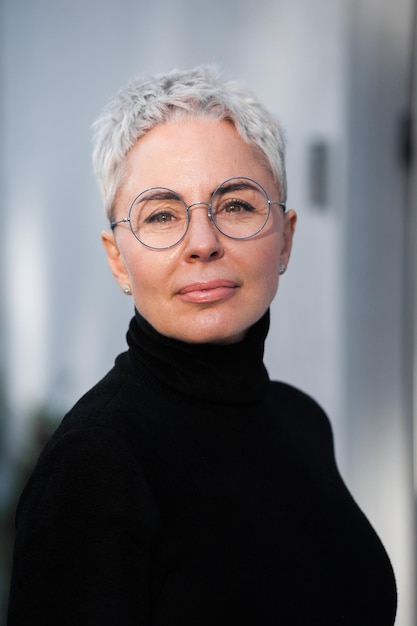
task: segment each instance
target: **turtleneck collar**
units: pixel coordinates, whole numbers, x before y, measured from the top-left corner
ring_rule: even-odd
[[[268,310],[260,320],[251,327],[243,341],[229,345],[207,344],[192,344],[169,338],[159,334],[135,309],[135,316],[132,320],[127,335],[130,361],[139,376],[146,378],[146,383],[200,400],[217,404],[241,405],[255,403],[265,394],[270,378],[263,363],[264,343],[269,329],[270,316]]]

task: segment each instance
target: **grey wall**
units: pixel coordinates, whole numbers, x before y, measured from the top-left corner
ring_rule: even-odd
[[[244,79],[283,122],[288,136],[289,203],[300,215],[292,260],[275,302],[266,358],[271,377],[283,379],[311,393],[328,411],[335,432],[337,456],[344,477],[381,536],[393,560],[400,588],[399,626],[413,626],[414,550],[412,478],[412,385],[414,360],[406,346],[413,320],[406,296],[415,273],[406,251],[417,242],[407,226],[406,174],[397,157],[398,119],[407,106],[412,0],[287,0],[261,0],[257,3],[190,0],[74,0],[70,2],[51,0],[2,0],[0,5],[1,155],[1,361],[10,409],[1,426],[9,449],[18,453],[34,411],[43,406],[60,415],[111,366],[114,356],[124,348],[124,335],[132,310],[131,300],[120,294],[108,271],[98,235],[106,225],[90,167],[91,124],[108,98],[133,75],[210,62],[222,63],[226,74]],[[315,202],[310,184],[311,149],[318,141],[326,147],[329,158],[325,203]]]
[[[348,448],[347,476],[357,498],[372,519],[378,520],[378,529],[396,557],[396,571],[400,587],[400,610],[398,623],[413,623],[413,606],[415,595],[415,527],[413,494],[413,364],[410,350],[414,329],[412,293],[416,268],[409,263],[409,251],[416,246],[416,233],[406,232],[417,207],[409,194],[410,166],[407,162],[401,130],[410,107],[409,81],[411,68],[414,3],[405,1],[398,3],[369,2],[356,2],[352,7],[349,34],[349,104],[347,114],[347,148],[346,209],[344,217],[344,266],[343,270],[345,323],[344,376],[346,440]]]

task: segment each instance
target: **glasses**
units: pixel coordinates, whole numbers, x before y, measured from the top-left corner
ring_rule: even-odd
[[[153,187],[142,192],[131,203],[128,216],[118,221],[111,221],[112,230],[119,224],[128,223],[133,234],[140,243],[149,248],[160,250],[172,248],[182,241],[187,232],[191,217],[191,208],[205,207],[209,218],[219,232],[232,239],[249,239],[259,233],[265,226],[268,220],[272,204],[277,204],[285,211],[286,203],[270,200],[264,188],[251,178],[239,177],[227,179],[216,188],[211,197],[210,202],[196,202],[188,206],[182,197],[173,190],[162,187]]]

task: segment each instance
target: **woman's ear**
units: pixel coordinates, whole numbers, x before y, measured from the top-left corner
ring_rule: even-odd
[[[297,215],[294,210],[290,210],[284,214],[283,241],[283,246],[281,252],[280,259],[280,263],[286,267],[287,267],[290,258],[295,230],[297,221]]]
[[[107,256],[108,262],[113,275],[115,279],[123,290],[125,285],[130,283],[130,278],[113,233],[108,231],[103,231],[101,237]]]

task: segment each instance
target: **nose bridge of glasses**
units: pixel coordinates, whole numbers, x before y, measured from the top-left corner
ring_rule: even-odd
[[[212,218],[212,207],[211,203],[200,201],[199,202],[195,202],[187,206],[187,211],[190,212],[190,209],[195,208],[202,208],[206,207],[207,209],[207,215],[211,220]]]

